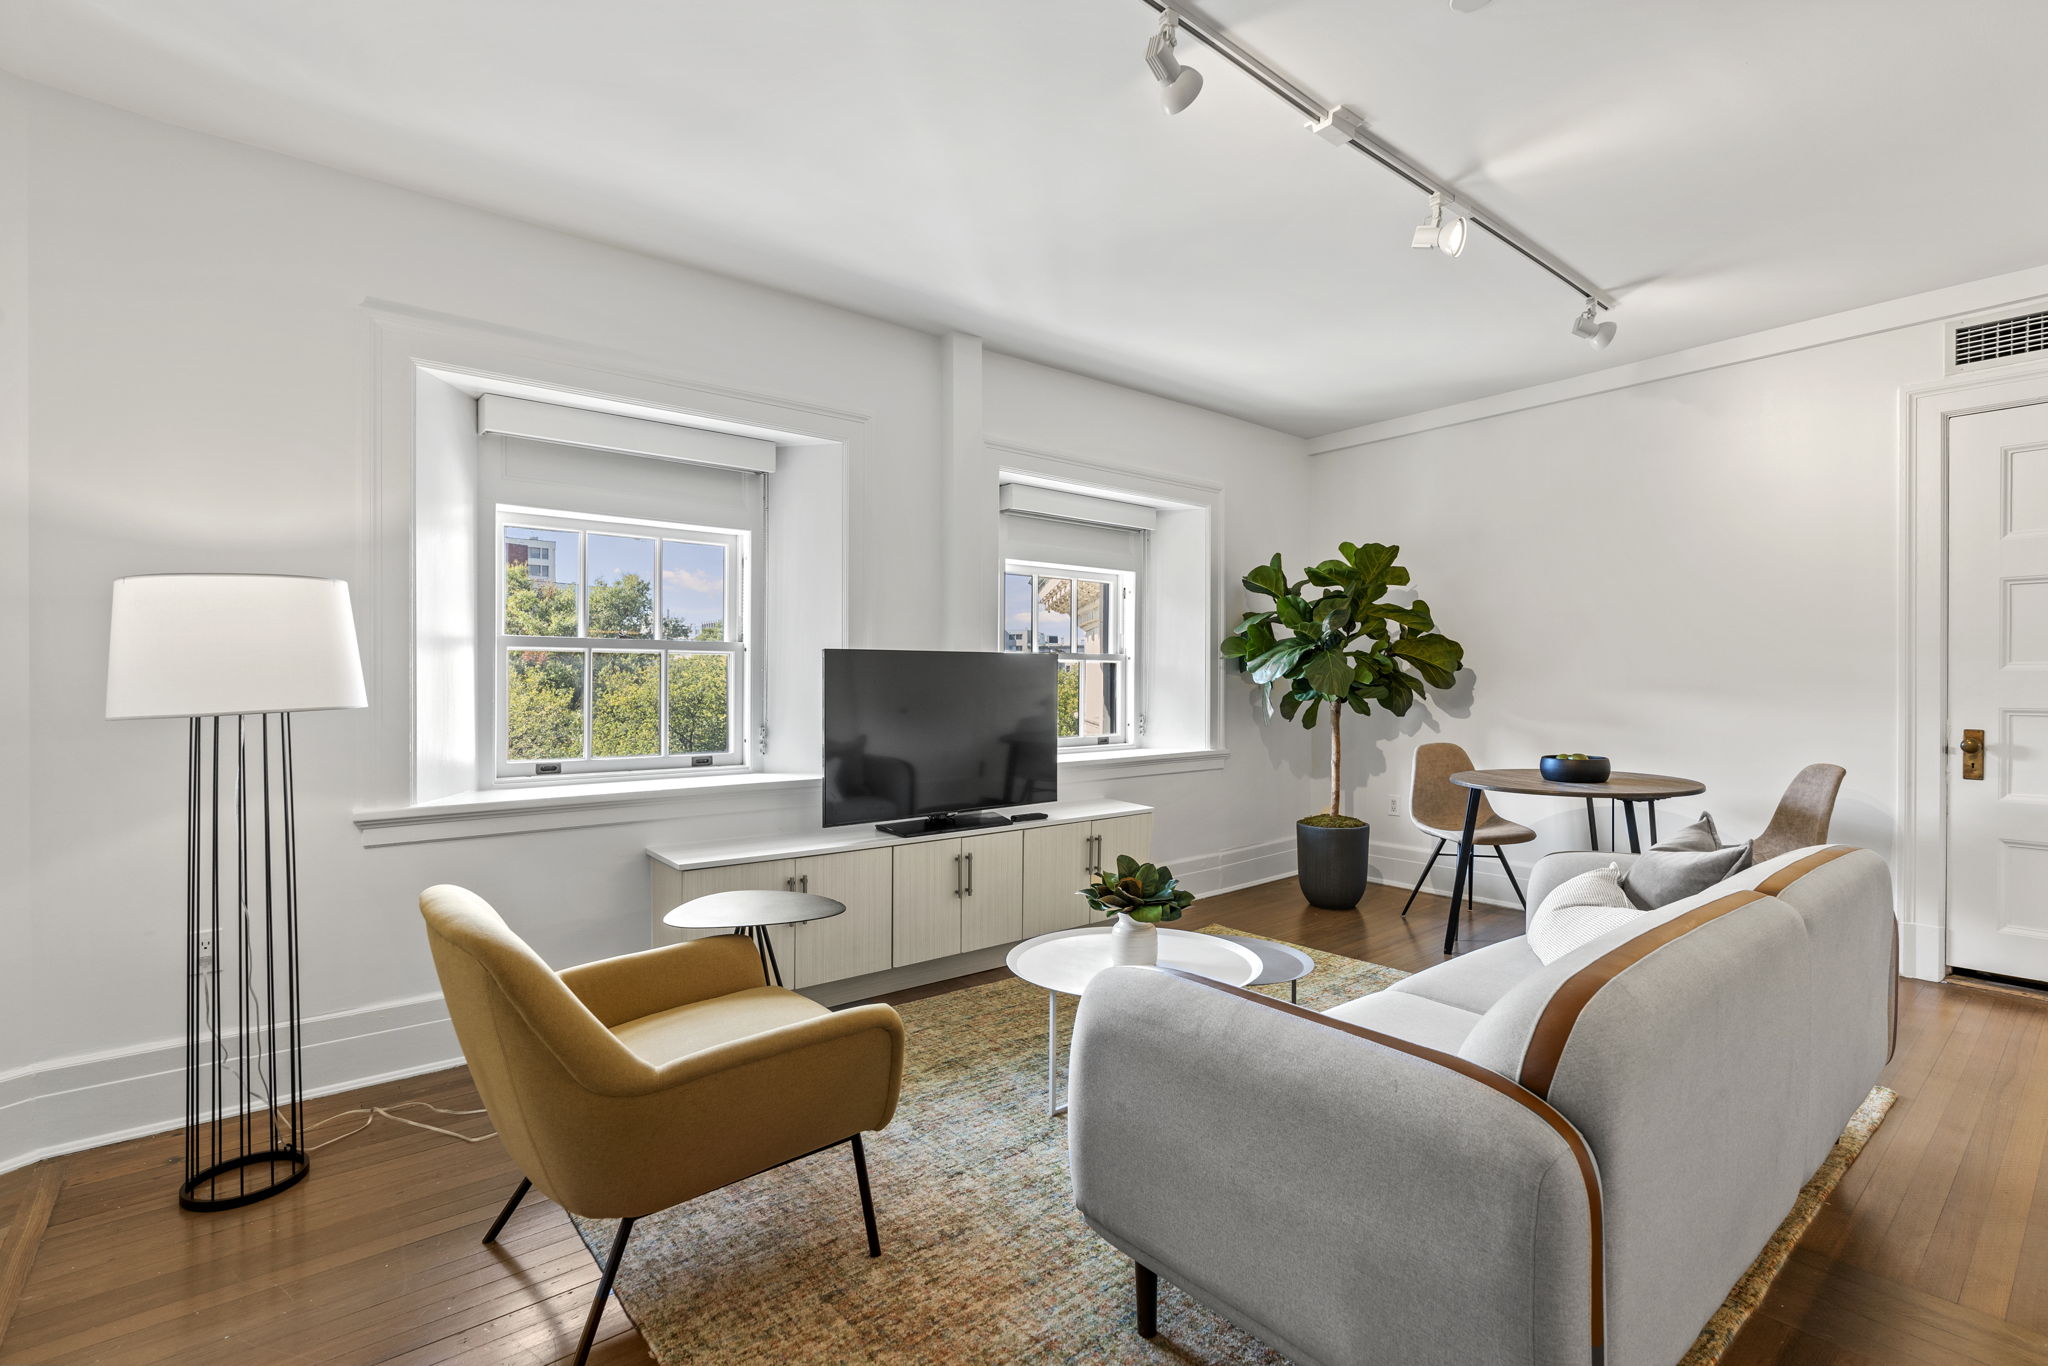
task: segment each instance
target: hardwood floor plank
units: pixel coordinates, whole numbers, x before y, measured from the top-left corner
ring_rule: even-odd
[[[41,1248],[44,1232],[61,1194],[63,1179],[61,1167],[54,1161],[46,1160],[32,1169],[26,1189],[21,1193],[0,1254],[0,1347],[4,1347],[12,1320]]]

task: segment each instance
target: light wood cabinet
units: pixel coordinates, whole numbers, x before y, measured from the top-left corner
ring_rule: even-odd
[[[658,946],[724,931],[677,931],[662,920],[678,904],[716,893],[741,890],[805,890],[841,901],[848,910],[825,920],[770,929],[771,941],[786,984],[794,988],[828,987],[821,999],[846,998],[856,987],[833,992],[830,985],[892,972],[895,985],[989,966],[1000,947],[1040,934],[1093,923],[1094,917],[1077,891],[1089,880],[1091,863],[1121,853],[1149,857],[1152,814],[1132,803],[1095,799],[1059,804],[1044,822],[898,839],[872,831],[836,830],[669,850],[649,849],[652,942]],[[974,954],[967,963],[948,965],[941,961]]]
[[[1097,860],[1112,868],[1117,854],[1128,854],[1142,862],[1150,858],[1152,816],[1149,812],[1033,829],[1024,831],[1021,938],[1092,924],[1097,918],[1084,897],[1076,894],[1095,876]]]
[[[965,879],[964,857],[959,838],[909,843],[893,849],[894,895],[893,964],[899,966],[962,953],[961,926]]]
[[[960,841],[965,863],[965,893],[962,899],[961,952],[1014,942],[1025,937],[1022,927],[1023,911],[1022,877],[1025,831],[1012,829],[1001,832],[965,837]]]
[[[893,965],[893,869],[890,849],[869,849],[797,859],[793,864],[797,888],[842,902],[848,908],[840,915],[791,927],[794,944],[794,974],[785,962],[786,985],[797,988],[883,971]]]

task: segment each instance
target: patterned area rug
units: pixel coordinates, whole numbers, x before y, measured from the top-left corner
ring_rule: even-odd
[[[844,1363],[1159,1363],[1286,1363],[1282,1357],[1161,1281],[1158,1337],[1151,1345],[1135,1336],[1128,1263],[1090,1232],[1071,1206],[1063,1120],[1045,1115],[1045,993],[1013,978],[901,1006],[909,1037],[902,1099],[892,1127],[866,1141],[885,1256],[867,1258],[850,1153],[843,1148],[760,1176],[637,1223],[615,1290],[661,1366],[779,1362],[791,1366],[840,1366]],[[1865,1105],[1780,1230],[1681,1366],[1710,1366],[1731,1339],[1893,1099],[1880,1088]],[[1304,948],[1318,966],[1300,985],[1301,1005],[1320,1009],[1383,988],[1407,974],[1380,965]],[[574,1223],[595,1256],[610,1246],[612,1223],[578,1219]],[[1073,1008],[1062,998],[1062,1053]],[[1284,986],[1262,989],[1285,999]]]

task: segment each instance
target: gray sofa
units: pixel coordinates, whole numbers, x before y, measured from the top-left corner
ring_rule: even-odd
[[[1520,938],[1462,955],[1324,1014],[1166,970],[1119,967],[1099,976],[1081,1000],[1072,1049],[1070,1145],[1076,1205],[1093,1228],[1137,1264],[1140,1332],[1151,1332],[1150,1290],[1161,1276],[1304,1366],[1394,1363],[1673,1366],[1784,1217],[1889,1059],[1894,1029],[1896,934],[1888,870],[1876,854],[1835,845],[1784,854],[1543,966]],[[1607,855],[1554,855],[1537,865],[1530,905],[1557,883]]]

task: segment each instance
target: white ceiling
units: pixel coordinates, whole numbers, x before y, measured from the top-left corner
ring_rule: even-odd
[[[1310,436],[2048,261],[2048,102],[2038,96],[2048,10],[2041,0],[1502,0],[1465,15],[1440,0],[1212,0],[1206,10],[1244,43],[1475,195],[1620,297],[1620,340],[1600,354],[1566,336],[1580,304],[1569,290],[1484,235],[1456,262],[1406,246],[1422,197],[1356,154],[1319,142],[1288,109],[1187,37],[1181,55],[1208,76],[1202,97],[1177,118],[1161,112],[1141,52],[1157,18],[1140,0],[351,0],[9,0],[0,6],[0,63],[21,75],[170,121],[930,328],[978,333],[997,349],[1103,376]]]

